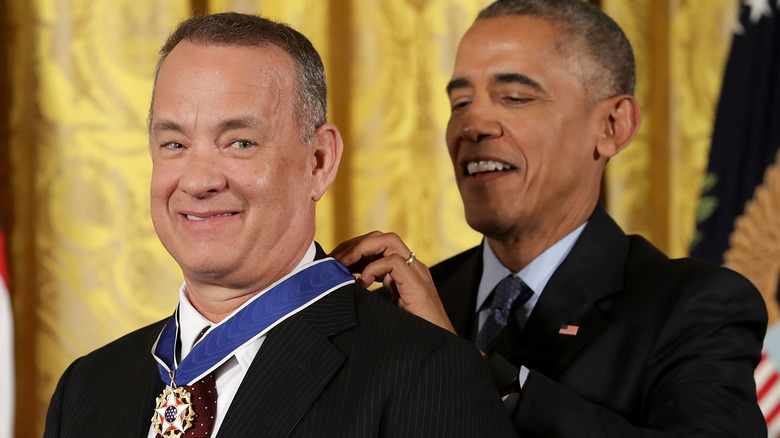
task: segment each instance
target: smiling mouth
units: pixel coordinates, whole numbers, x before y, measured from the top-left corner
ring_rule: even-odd
[[[202,221],[210,219],[217,217],[226,216],[231,216],[237,214],[236,212],[231,212],[227,213],[215,214],[211,215],[202,217],[189,214],[185,215],[188,220],[198,221]]]
[[[508,164],[502,162],[490,160],[482,160],[478,161],[471,161],[467,163],[466,168],[467,173],[470,177],[481,173],[492,172],[498,172],[510,170],[514,169],[514,167]]]

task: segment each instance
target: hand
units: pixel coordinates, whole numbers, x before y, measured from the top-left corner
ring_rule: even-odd
[[[356,283],[363,287],[368,287],[375,281],[382,282],[383,286],[393,294],[393,302],[401,308],[451,332],[456,333],[444,309],[427,266],[416,258],[409,262],[412,253],[396,233],[385,233],[375,231],[346,241],[337,246],[330,255],[347,267],[351,272],[361,274]]]

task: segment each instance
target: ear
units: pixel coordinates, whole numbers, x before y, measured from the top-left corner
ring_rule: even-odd
[[[604,115],[602,119],[603,129],[596,146],[596,151],[598,155],[609,158],[615,155],[626,147],[630,143],[637,133],[641,122],[641,111],[638,103],[635,97],[630,95],[618,95],[603,102],[599,105],[604,105]]]
[[[311,169],[313,180],[311,195],[312,200],[316,202],[319,201],[334,180],[336,176],[343,151],[343,141],[339,132],[336,126],[327,122],[315,130],[315,137],[312,142]]]

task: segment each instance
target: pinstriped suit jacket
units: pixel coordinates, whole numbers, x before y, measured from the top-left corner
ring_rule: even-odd
[[[491,383],[476,349],[467,342],[395,307],[355,285],[349,285],[335,291],[270,331],[241,385],[219,431],[220,437],[492,437],[515,436],[511,423]],[[64,373],[52,398],[47,417],[45,437],[145,437],[148,431],[156,397],[164,388],[150,353],[153,342],[164,325],[162,321],[127,335],[75,361]]]

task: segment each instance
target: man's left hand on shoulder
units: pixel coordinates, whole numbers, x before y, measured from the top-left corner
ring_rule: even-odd
[[[405,310],[453,333],[455,330],[446,313],[439,297],[428,267],[418,259],[397,234],[375,231],[346,241],[337,246],[330,255],[347,267],[352,273],[361,274],[356,283],[367,289],[374,282],[381,282],[386,289],[392,293],[393,303]]]

